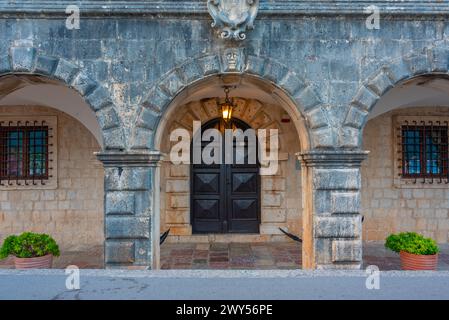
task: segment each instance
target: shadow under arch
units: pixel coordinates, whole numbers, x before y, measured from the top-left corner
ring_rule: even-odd
[[[104,149],[103,135],[99,124],[95,114],[82,97],[74,90],[56,81],[42,77],[26,75],[7,75],[0,78],[0,106],[9,108],[13,113],[15,107],[26,107],[30,106],[47,107],[56,110],[61,111],[77,120],[83,126],[94,136],[100,148]]]

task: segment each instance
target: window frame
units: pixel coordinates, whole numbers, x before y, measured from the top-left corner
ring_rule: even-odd
[[[0,190],[54,189],[58,188],[58,138],[58,123],[56,115],[26,115],[22,114],[18,115],[14,114],[1,114],[0,119],[2,127],[20,127],[24,126],[40,128],[44,127],[48,127],[47,136],[47,151],[46,166],[47,170],[45,175],[36,175],[33,180],[33,175],[19,176],[18,178],[14,175],[9,178],[1,174],[5,171],[0,172]],[[27,171],[29,167],[27,164],[29,158],[21,160],[27,165]],[[26,147],[24,142],[22,148]],[[23,167],[22,172],[26,169]],[[2,166],[1,170],[4,170]]]
[[[408,179],[422,178],[425,179],[432,179],[446,178],[448,175],[448,164],[449,160],[448,153],[449,128],[448,124],[444,125],[435,123],[435,125],[421,124],[406,124],[401,126],[401,133],[402,165],[402,170],[401,177]],[[411,152],[406,150],[406,145],[418,146],[420,150],[413,152],[419,154],[419,165],[420,173],[410,173],[410,168],[407,173],[407,154]],[[445,129],[446,139],[445,143],[432,145],[443,149],[436,152],[426,150],[428,146],[427,142],[429,137],[428,134],[432,135],[433,132],[440,131],[440,138],[442,138]],[[406,131],[418,131],[419,143],[407,144],[405,140],[409,138],[403,133]],[[429,166],[428,161],[434,161],[438,161],[437,170],[438,168],[439,173],[434,173],[430,172],[433,166]],[[432,156],[429,160],[427,155],[435,153],[443,158],[433,159]]]
[[[429,113],[408,115],[393,115],[393,162],[393,183],[396,188],[421,188],[425,184],[427,188],[445,188],[449,181],[449,156],[449,145],[444,152],[446,163],[441,164],[442,172],[438,174],[427,174],[427,163],[423,168],[423,161],[425,161],[421,155],[420,158],[421,173],[417,174],[405,174],[405,161],[403,139],[403,126],[415,127],[432,126],[436,127],[440,126],[447,127],[448,143],[449,144],[449,117],[446,113],[442,113],[437,111],[430,116]],[[420,155],[424,152],[428,152],[424,149],[419,149]]]
[[[3,151],[8,148],[9,139],[6,135],[12,132],[23,133],[21,150],[22,158],[17,161],[18,166],[20,163],[21,174],[8,174],[8,158],[10,155],[7,151],[0,154],[1,159],[0,176],[0,180],[49,180],[49,159],[50,155],[48,150],[49,148],[49,133],[50,131],[48,125],[36,126],[35,125],[31,126],[16,125],[14,126],[0,126],[0,148]],[[31,153],[29,148],[30,144],[30,131],[45,131],[44,145],[47,151],[43,152],[45,156],[45,174],[37,175],[30,175],[30,161]]]

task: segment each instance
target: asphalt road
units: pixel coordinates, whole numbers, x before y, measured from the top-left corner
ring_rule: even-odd
[[[36,270],[32,271],[0,270],[0,299],[157,299],[172,300],[197,299],[202,300],[217,299],[221,300],[262,299],[274,300],[279,299],[443,299],[449,299],[449,272],[381,272],[379,279],[379,289],[366,289],[367,275],[364,271],[317,271],[311,272],[298,270],[292,271],[134,271],[108,270],[80,270],[80,290],[69,290],[66,286],[67,276],[63,270]],[[373,278],[369,278],[371,286],[376,283]]]

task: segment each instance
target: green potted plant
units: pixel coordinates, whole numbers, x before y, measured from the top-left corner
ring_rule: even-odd
[[[16,269],[47,268],[51,268],[52,264],[53,256],[59,256],[60,254],[59,248],[55,240],[47,234],[40,234],[28,232],[25,232],[19,235],[12,235],[7,237],[4,241],[0,249],[0,259],[4,259],[10,255],[14,255],[14,262]]]
[[[435,240],[423,236],[414,232],[404,232],[406,233],[393,234],[387,237],[385,247],[400,254],[401,262],[401,266],[403,270],[437,270],[439,248]]]

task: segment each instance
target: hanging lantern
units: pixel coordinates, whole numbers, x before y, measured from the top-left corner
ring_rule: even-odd
[[[225,122],[229,122],[231,120],[233,111],[234,105],[230,98],[229,97],[229,91],[230,91],[229,87],[225,87],[224,89],[226,97],[224,103],[220,104],[220,111],[222,115],[222,117]]]

